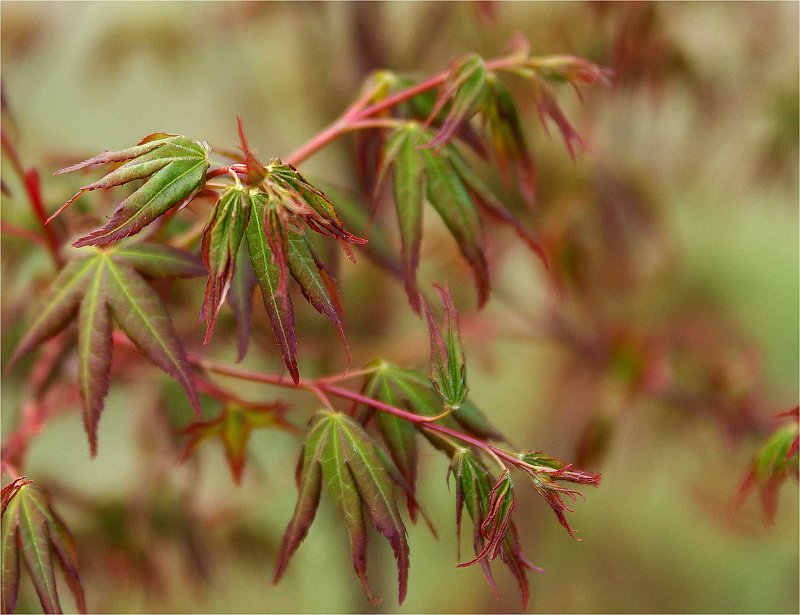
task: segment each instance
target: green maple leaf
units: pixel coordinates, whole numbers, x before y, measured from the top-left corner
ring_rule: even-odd
[[[283,538],[275,575],[276,582],[281,578],[292,555],[306,535],[316,513],[323,482],[335,505],[343,516],[348,533],[353,567],[370,602],[377,603],[367,580],[366,563],[367,539],[365,521],[365,515],[373,527],[389,541],[397,561],[400,604],[404,600],[407,588],[409,553],[405,530],[395,498],[391,476],[375,444],[362,427],[344,415],[322,409],[312,418],[305,442],[299,473],[299,493],[294,513]]]
[[[112,345],[112,317],[143,354],[160,368],[175,378],[185,391],[193,407],[199,412],[199,403],[193,377],[181,345],[160,297],[139,274],[155,277],[189,277],[202,275],[205,271],[198,259],[177,249],[149,244],[119,245],[109,250],[92,249],[88,255],[74,259],[58,274],[35,311],[36,315],[11,358],[12,363],[66,327],[78,313],[78,382],[83,405],[83,420],[89,439],[92,456],[97,452],[97,427],[109,386]]]
[[[431,352],[430,363],[430,376],[432,384],[442,398],[448,408],[458,409],[467,398],[468,388],[466,381],[466,361],[461,341],[457,314],[449,289],[434,285],[444,307],[444,320],[442,328],[438,325],[426,303],[422,302],[427,321],[430,335]]]
[[[105,189],[125,184],[134,180],[147,179],[144,184],[118,205],[108,222],[101,228],[77,240],[73,245],[77,247],[95,245],[105,245],[136,233],[172,208],[184,206],[205,185],[205,173],[209,166],[208,156],[210,149],[207,144],[176,135],[163,133],[154,133],[144,138],[137,146],[116,152],[107,152],[72,166],[59,170],[56,175],[108,163],[125,163],[100,179],[83,187],[51,216],[51,220],[86,192],[98,189]]]
[[[62,521],[52,509],[45,495],[34,488],[29,480],[21,477],[6,485],[2,491],[2,607],[4,613],[13,613],[16,604],[19,586],[20,570],[20,559],[24,563],[44,611],[48,613],[62,613],[57,589],[54,562],[58,562],[63,571],[79,611],[83,613],[87,611],[84,593],[79,574],[76,550],[73,538]]]

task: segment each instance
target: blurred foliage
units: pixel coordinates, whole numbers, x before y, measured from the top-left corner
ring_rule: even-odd
[[[549,139],[535,120],[536,102],[528,97],[524,129],[537,163],[538,195],[532,211],[515,196],[504,201],[540,239],[551,258],[551,275],[504,229],[488,237],[494,290],[484,312],[461,311],[461,327],[472,396],[502,432],[603,473],[604,483],[580,509],[580,544],[552,529],[552,515],[533,494],[517,493],[518,533],[531,559],[550,573],[533,576],[530,612],[798,612],[798,495],[794,478],[779,493],[774,525],[766,528],[754,497],[733,512],[738,486],[775,428],[772,416],[798,402],[798,5],[794,3],[125,3],[2,3],[3,129],[13,136],[24,165],[38,165],[46,208],[50,213],[82,184],[81,178],[49,176],[55,169],[104,149],[116,149],[157,130],[200,136],[216,146],[235,142],[234,116],[241,115],[261,159],[288,154],[338,115],[373,69],[427,75],[469,52],[495,57],[520,30],[538,54],[571,53],[615,70],[612,87],[583,91],[584,103],[564,95],[566,111],[590,148],[573,162],[557,138]],[[424,449],[416,494],[443,538],[434,543],[422,525],[409,526],[409,595],[404,605],[369,606],[353,584],[332,502],[324,498],[309,541],[296,554],[280,585],[268,585],[296,490],[285,460],[296,460],[298,439],[284,430],[252,431],[248,470],[236,487],[219,446],[201,446],[185,464],[176,466],[191,411],[174,384],[121,351],[113,360],[115,379],[99,431],[100,451],[90,462],[75,395],[58,386],[36,395],[51,371],[75,375],[78,359],[53,352],[35,379],[25,379],[33,364],[28,358],[2,379],[2,427],[4,447],[22,415],[46,406],[62,408],[33,439],[25,469],[50,495],[76,541],[90,611],[282,611],[508,612],[520,609],[510,574],[495,574],[503,598],[496,602],[475,568],[457,569],[452,498],[444,483],[447,461]],[[425,325],[408,309],[402,282],[377,269],[378,258],[336,266],[353,366],[383,355],[399,365],[422,365],[429,347]],[[22,338],[30,304],[50,284],[53,263],[35,242],[3,233],[2,362]],[[470,274],[440,221],[427,216],[418,275],[421,287],[448,279],[457,305],[471,305]],[[365,190],[353,158],[357,142],[343,138],[303,165],[304,175],[357,202]],[[336,333],[303,305],[295,315],[305,351],[319,374],[342,368]],[[194,324],[203,289],[182,281],[168,290],[171,309],[193,316],[176,324],[188,347],[199,347],[204,332]],[[28,230],[38,225],[4,156],[2,223]],[[280,371],[266,315],[255,312],[249,366]],[[392,595],[394,565],[388,546],[372,540],[370,581],[378,595]],[[379,207],[364,227],[386,232],[395,259],[401,244],[391,208]],[[17,610],[37,610],[36,594],[23,575]],[[268,404],[263,387],[237,383],[236,396]],[[236,339],[235,323],[222,311],[215,339]],[[78,202],[65,222],[69,234],[86,231]],[[236,357],[234,343],[209,346],[209,353],[229,362]],[[498,195],[509,196],[501,181],[485,177]]]

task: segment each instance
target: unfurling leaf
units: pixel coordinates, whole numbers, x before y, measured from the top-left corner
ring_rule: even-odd
[[[74,540],[61,520],[52,509],[45,495],[34,488],[28,480],[22,477],[3,487],[2,540],[2,607],[4,613],[12,613],[15,607],[19,585],[20,559],[24,562],[45,613],[62,613],[55,577],[54,560],[58,561],[65,575],[79,611],[84,614],[87,610],[83,587],[80,580]]]
[[[762,508],[767,524],[773,524],[777,513],[778,494],[781,487],[790,475],[798,476],[798,442],[800,436],[797,418],[799,409],[795,408],[778,415],[778,417],[793,417],[792,422],[775,429],[755,455],[745,476],[741,481],[737,498],[736,507],[740,507],[749,493],[754,487],[758,488]]]
[[[152,277],[185,277],[202,274],[203,268],[199,260],[179,250],[146,244],[119,245],[106,251],[93,250],[93,254],[72,261],[59,273],[37,308],[35,317],[12,357],[12,362],[66,327],[77,312],[78,332],[78,383],[82,401],[84,425],[88,434],[92,456],[97,452],[97,427],[109,386],[112,345],[111,316],[147,358],[176,379],[185,391],[193,407],[199,412],[199,403],[193,377],[181,345],[161,300],[136,270]]]
[[[219,311],[229,292],[236,267],[236,257],[247,225],[250,209],[245,190],[239,185],[225,190],[216,203],[203,233],[202,248],[203,260],[208,270],[208,276],[203,305],[201,309],[201,321],[206,321],[207,327],[204,343],[209,344],[214,331]]]
[[[235,482],[240,484],[245,464],[247,444],[254,429],[281,429],[292,432],[298,431],[284,416],[289,408],[286,404],[279,402],[256,404],[237,399],[228,399],[219,415],[214,419],[192,423],[183,429],[183,433],[188,434],[190,438],[183,450],[182,459],[187,460],[201,442],[219,438],[224,445],[225,455]]]
[[[528,476],[536,492],[546,500],[556,515],[559,521],[574,540],[581,541],[575,535],[566,518],[565,512],[575,512],[564,502],[564,496],[568,497],[574,502],[579,495],[583,499],[583,494],[576,490],[559,485],[556,481],[564,481],[597,486],[600,482],[602,476],[580,470],[565,462],[539,452],[519,454],[519,459],[525,463],[517,467]]]
[[[148,178],[146,182],[118,205],[106,225],[75,242],[74,246],[104,245],[136,233],[172,208],[186,204],[204,186],[210,148],[205,143],[197,142],[182,136],[162,133],[155,133],[143,139],[138,146],[116,152],[107,152],[75,165],[59,170],[57,174],[65,173],[98,165],[110,163],[126,162],[99,180],[83,187],[56,212],[50,219],[56,216],[84,193],[98,189],[105,189],[125,184],[131,181]]]
[[[237,361],[241,361],[245,357],[249,343],[252,320],[252,304],[253,292],[257,284],[256,278],[250,261],[247,247],[240,246],[236,258],[236,265],[232,276],[230,290],[228,296],[228,302],[234,314],[237,330],[237,342],[238,354]]]
[[[522,554],[515,526],[510,516],[514,505],[512,486],[507,470],[500,475],[493,487],[489,473],[483,463],[469,449],[459,449],[453,456],[448,474],[452,473],[455,479],[457,534],[460,542],[460,532],[462,513],[465,506],[473,522],[473,547],[476,557],[462,566],[478,563],[494,595],[499,598],[499,591],[492,575],[489,563],[499,555],[517,580],[521,595],[523,608],[527,608],[530,593],[527,575],[528,570],[542,572],[539,568],[530,563]]]
[[[430,362],[430,376],[432,384],[442,398],[448,408],[457,409],[463,404],[467,397],[468,389],[466,378],[466,361],[461,341],[457,313],[449,289],[434,285],[444,307],[444,321],[440,328],[427,305],[423,303],[429,331],[431,351]]]
[[[344,415],[321,409],[312,419],[306,438],[299,475],[299,494],[294,513],[283,538],[275,576],[276,583],[284,572],[290,558],[305,536],[315,516],[323,483],[344,518],[350,541],[350,548],[354,569],[370,602],[377,603],[367,582],[366,564],[366,537],[365,515],[376,530],[387,538],[394,552],[398,567],[400,604],[406,595],[409,559],[409,553],[405,529],[395,499],[392,480],[372,440],[362,427]]]

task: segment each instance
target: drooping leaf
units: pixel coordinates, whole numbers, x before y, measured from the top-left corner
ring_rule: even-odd
[[[416,271],[418,266],[422,233],[422,216],[424,196],[424,177],[421,159],[417,149],[421,142],[422,131],[416,122],[407,122],[397,129],[387,141],[383,162],[383,169],[393,162],[394,168],[394,195],[402,245],[405,286],[410,304],[415,311],[419,311],[420,301],[416,283]]]
[[[273,582],[277,583],[283,575],[291,557],[307,534],[316,514],[320,499],[322,481],[321,458],[328,445],[330,435],[329,424],[324,415],[319,413],[312,416],[304,442],[298,476],[298,497],[292,517],[284,534],[279,553]]]
[[[543,246],[527,231],[520,220],[510,211],[493,195],[491,191],[475,172],[474,170],[470,169],[463,157],[453,148],[448,148],[446,152],[450,161],[476,204],[492,218],[496,221],[510,226],[525,243],[542,261],[544,265],[548,267],[548,258]]]
[[[457,409],[463,404],[467,397],[468,389],[466,378],[466,361],[462,346],[458,321],[458,316],[449,289],[434,285],[444,308],[444,319],[441,328],[437,323],[426,303],[423,302],[423,308],[428,324],[431,350],[430,363],[430,378],[434,387],[441,397],[448,408]]]
[[[146,182],[118,205],[108,222],[101,228],[81,238],[74,243],[76,247],[106,244],[137,233],[143,228],[173,207],[187,203],[205,185],[205,172],[209,166],[208,157],[210,150],[207,144],[194,141],[183,136],[158,133],[147,137],[136,147],[116,152],[106,152],[96,157],[58,171],[57,175],[105,163],[128,161],[99,180],[83,187],[53,215],[51,219],[86,192],[122,185],[134,180],[148,178]]]
[[[246,230],[247,243],[251,262],[276,339],[285,363],[294,382],[299,382],[299,373],[297,365],[297,342],[295,334],[293,305],[288,292],[280,293],[279,288],[281,272],[276,262],[266,234],[265,224],[266,220],[266,194],[259,192],[251,193],[251,214]]]
[[[204,343],[208,344],[214,331],[221,305],[225,300],[230,288],[236,265],[236,256],[248,222],[249,206],[245,191],[241,186],[234,186],[224,192],[215,205],[203,234],[202,247],[203,260],[208,271],[208,276],[203,305],[201,309],[201,321],[208,323]]]
[[[190,437],[183,450],[182,460],[188,459],[200,443],[213,439],[220,439],[224,446],[226,458],[236,483],[240,484],[246,459],[247,446],[253,429],[281,429],[295,433],[296,429],[284,416],[289,406],[280,402],[256,404],[237,399],[229,399],[225,404],[220,414],[214,419],[192,423],[181,431]]]
[[[2,516],[2,544],[3,564],[2,568],[3,612],[11,613],[15,609],[19,584],[20,558],[24,563],[45,613],[61,613],[62,609],[59,599],[54,566],[54,557],[62,566],[80,612],[86,612],[85,599],[77,568],[77,560],[72,539],[63,523],[53,511],[44,495],[37,490],[23,477],[4,488],[4,496],[8,487],[13,488]]]
[[[109,386],[112,346],[111,323],[108,305],[108,286],[105,259],[97,258],[89,283],[81,303],[78,318],[79,335],[78,340],[79,378],[79,387],[83,403],[83,420],[89,439],[92,457],[97,453],[97,428],[100,415],[104,407],[104,402]]]
[[[435,154],[429,150],[419,150],[425,169],[427,199],[437,212],[456,241],[462,254],[472,268],[478,292],[478,303],[481,308],[488,300],[489,286],[489,274],[483,248],[483,236],[480,218],[467,190],[445,156]]]
[[[387,538],[397,558],[399,585],[399,599],[402,604],[406,591],[409,560],[404,526],[395,500],[391,478],[367,433],[347,416],[321,409],[312,419],[305,445],[300,475],[299,496],[293,517],[284,536],[275,577],[277,581],[283,573],[290,557],[306,534],[315,514],[319,499],[320,486],[323,480],[336,506],[343,515],[350,540],[350,548],[354,569],[370,601],[376,601],[367,582],[366,569],[366,529],[364,519],[365,512],[372,526]]]
[[[506,469],[499,477],[489,493],[483,520],[480,524],[480,531],[483,538],[486,542],[484,547],[473,560],[459,565],[459,567],[464,567],[472,564],[484,558],[491,560],[495,559],[501,552],[511,520],[511,516],[515,503],[512,484],[509,471]]]
[[[176,379],[186,393],[194,409],[200,415],[200,407],[193,376],[182,347],[163,304],[158,296],[136,272],[115,262],[112,257],[107,260],[109,289],[108,303],[116,321],[127,335],[137,346],[147,358]]]
[[[304,296],[319,313],[327,317],[334,325],[346,350],[347,346],[338,307],[330,291],[330,287],[323,275],[324,271],[319,266],[306,237],[290,230],[287,237],[288,245],[287,262],[293,278],[297,281]]]
[[[238,354],[237,361],[241,361],[246,354],[249,342],[252,319],[252,304],[253,292],[257,283],[253,268],[249,258],[248,248],[241,244],[236,256],[236,265],[232,276],[230,290],[228,296],[228,302],[234,314],[237,330],[237,342]]]

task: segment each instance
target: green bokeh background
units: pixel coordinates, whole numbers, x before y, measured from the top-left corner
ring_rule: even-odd
[[[592,90],[584,107],[567,104],[592,148],[572,165],[557,138],[550,142],[536,129],[537,153],[558,160],[561,179],[603,168],[623,168],[640,176],[659,197],[681,266],[677,274],[686,288],[704,288],[760,349],[768,415],[798,402],[798,3],[660,3],[657,8],[663,32],[688,68],[656,89]],[[286,155],[334,118],[358,89],[355,5],[348,3],[20,3],[2,2],[2,80],[22,158],[27,164],[123,147],[154,131],[175,132],[225,146],[235,143],[235,115],[243,117],[251,140],[265,156]],[[602,468],[604,480],[571,517],[584,542],[572,542],[533,494],[521,494],[518,521],[527,555],[548,573],[532,576],[531,612],[798,612],[798,494],[793,479],[783,488],[775,527],[765,529],[754,497],[733,520],[726,511],[757,443],[750,439],[735,447],[708,418],[672,415],[647,405],[625,415]],[[316,522],[279,586],[271,583],[275,552],[258,552],[248,559],[221,558],[202,592],[175,574],[175,591],[162,598],[148,598],[136,587],[109,595],[96,577],[86,576],[90,605],[108,611],[281,612],[361,612],[370,610],[351,574],[345,534],[325,497]],[[387,69],[431,73],[469,50],[496,57],[517,29],[527,34],[535,53],[569,53],[594,59],[598,41],[609,39],[609,27],[585,3],[498,3],[494,23],[483,23],[474,4],[386,3],[361,8],[383,42]],[[495,602],[476,567],[456,570],[453,503],[445,484],[446,461],[426,447],[421,458],[419,496],[439,529],[440,541],[432,540],[422,524],[408,527],[412,557],[409,597],[398,608],[389,547],[375,535],[370,548],[371,581],[385,602],[374,610],[392,612],[508,612],[520,609],[515,587],[504,569],[495,570],[503,598]],[[154,402],[154,393],[131,382],[114,384],[100,428],[100,455],[89,461],[78,415],[55,419],[38,437],[30,453],[29,475],[53,476],[86,493],[114,495],[141,478],[139,423]],[[569,431],[544,396],[557,348],[512,338],[492,344],[492,360],[471,362],[471,393],[501,430],[530,446],[569,459]],[[294,504],[293,468],[298,442],[286,433],[257,432],[251,444],[252,464],[241,487],[232,485],[219,448],[201,450],[198,500],[203,508],[243,524],[276,548]],[[3,305],[7,313],[30,279],[50,267],[45,256],[17,258],[18,243],[3,245]],[[511,252],[497,286],[537,309],[542,284],[523,253]],[[337,144],[305,163],[304,173],[346,185],[346,146]],[[4,439],[14,425],[20,405],[20,376],[5,377],[2,395]],[[420,334],[419,322],[407,315],[380,345]],[[5,359],[25,323],[4,321],[3,355]],[[52,207],[64,198],[64,186],[44,178],[45,195]],[[32,220],[4,206],[3,217],[33,227]],[[342,294],[364,295],[344,272]],[[467,357],[485,352],[475,338],[467,340]],[[493,299],[485,316],[502,318],[503,306]],[[28,588],[20,608],[36,610]],[[765,168],[765,152],[779,152]],[[259,387],[243,388],[255,396],[265,394]]]

